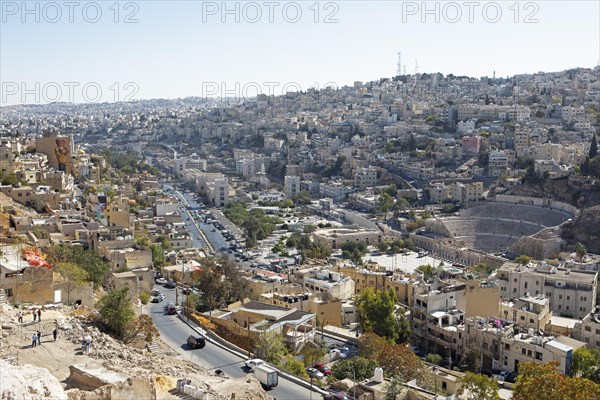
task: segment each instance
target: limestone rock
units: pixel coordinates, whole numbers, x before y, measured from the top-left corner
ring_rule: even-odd
[[[31,365],[27,365],[15,366],[0,360],[0,369],[2,372],[2,385],[0,385],[1,393],[0,398],[8,400],[12,400],[31,399],[29,400],[46,399],[67,400],[67,396],[60,383],[47,369],[41,368]]]

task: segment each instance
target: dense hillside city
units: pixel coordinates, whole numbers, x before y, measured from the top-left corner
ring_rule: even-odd
[[[473,77],[436,73],[405,74],[346,86],[246,97],[230,95],[106,103],[59,103],[5,106],[0,109],[0,360],[2,398],[13,399],[260,399],[452,399],[577,400],[600,399],[600,304],[598,276],[600,262],[600,66],[499,77]]]

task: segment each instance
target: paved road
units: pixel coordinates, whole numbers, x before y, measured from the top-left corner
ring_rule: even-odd
[[[234,377],[243,377],[247,375],[242,358],[235,355],[209,341],[203,349],[190,350],[185,343],[188,336],[195,332],[187,324],[174,315],[166,315],[163,308],[167,301],[175,301],[175,290],[157,286],[156,289],[165,294],[166,300],[160,303],[151,303],[143,308],[145,313],[151,316],[160,334],[161,339],[187,359],[200,366],[209,369],[222,369],[227,376]],[[307,400],[311,398],[311,392],[305,388],[280,377],[278,386],[267,393],[279,400]],[[312,392],[312,399],[321,399],[322,397],[318,392]]]

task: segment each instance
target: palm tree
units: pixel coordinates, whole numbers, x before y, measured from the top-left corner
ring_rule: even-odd
[[[587,247],[586,249],[585,245],[580,242],[578,242],[575,247],[575,252],[580,262],[580,264],[582,263],[585,256],[587,252]]]

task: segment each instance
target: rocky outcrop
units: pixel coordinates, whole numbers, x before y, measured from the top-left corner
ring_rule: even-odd
[[[127,381],[129,377],[126,375],[114,371],[110,371],[98,365],[70,365],[70,374],[68,381],[70,385],[82,389],[89,390],[93,390],[103,386]]]
[[[563,230],[562,235],[569,245],[574,246],[577,242],[581,242],[586,246],[588,251],[594,253],[600,253],[600,206],[593,206],[585,209],[581,211],[579,217],[574,221],[566,225]]]
[[[60,383],[47,369],[36,367],[32,365],[25,365],[15,366],[4,361],[0,361],[0,367],[2,384],[0,386],[2,399],[11,400],[20,400],[24,399],[35,400],[40,399],[67,400],[67,396]]]

